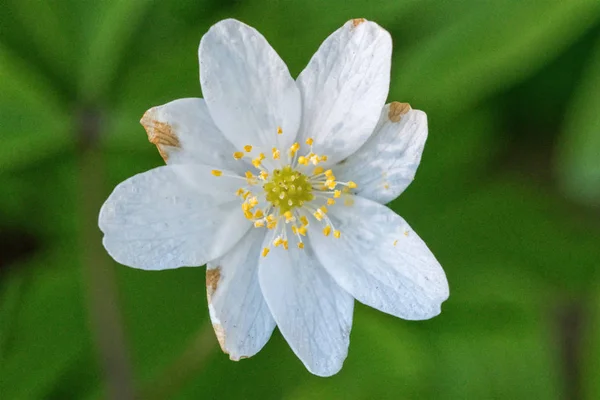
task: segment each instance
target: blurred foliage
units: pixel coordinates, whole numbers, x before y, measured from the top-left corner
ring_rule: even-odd
[[[99,398],[106,393],[88,309],[92,281],[84,271],[87,250],[100,242],[100,232],[87,233],[82,226],[98,217],[82,201],[102,202],[117,182],[162,163],[138,122],[145,109],[178,98],[199,96],[197,47],[202,34],[217,20],[231,16],[254,26],[265,35],[296,77],[324,38],[351,17],[364,17],[378,22],[392,34],[395,48],[389,99],[408,102],[429,114],[430,135],[415,184],[390,206],[409,221],[445,266],[452,294],[440,317],[424,322],[401,321],[357,304],[349,357],[341,373],[326,380],[309,375],[277,331],[261,354],[236,364],[216,351],[174,398],[371,399],[600,398],[600,223],[600,4],[597,0],[543,1],[406,1],[316,0],[225,1],[63,0],[57,2],[4,0],[0,4],[0,186],[0,398],[7,399]],[[162,373],[208,320],[203,268],[148,273],[116,265],[106,258],[98,261],[116,269],[120,304],[137,387],[169,377]],[[98,142],[101,157],[93,158],[94,168],[107,174],[86,176],[82,167],[88,156],[83,147]],[[85,137],[90,118],[99,123],[98,137]],[[89,200],[85,188],[100,189],[103,198]]]

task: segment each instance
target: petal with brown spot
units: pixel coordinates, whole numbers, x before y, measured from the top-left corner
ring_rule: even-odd
[[[180,142],[169,123],[158,121],[156,118],[156,107],[153,107],[144,114],[140,122],[147,132],[149,142],[156,146],[165,163],[168,159],[167,149],[164,146],[179,148],[180,146]]]
[[[393,102],[389,105],[388,117],[390,121],[395,122],[399,122],[403,116],[407,114],[411,110],[411,106],[407,103]]]

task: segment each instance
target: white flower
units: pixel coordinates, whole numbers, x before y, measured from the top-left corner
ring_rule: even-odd
[[[389,86],[392,43],[389,34],[375,23],[360,19],[351,20],[327,38],[295,82],[284,63],[258,31],[231,18],[215,24],[202,39],[199,47],[200,77],[204,98],[181,99],[147,110],[141,122],[168,165],[139,174],[118,185],[103,206],[99,220],[106,249],[116,261],[135,268],[157,270],[207,264],[207,286],[210,316],[222,349],[234,360],[254,355],[266,344],[276,324],[296,355],[314,375],[329,376],[339,371],[348,352],[354,299],[382,311],[409,320],[428,319],[440,313],[441,304],[450,294],[444,271],[424,243],[403,219],[383,205],[400,195],[414,178],[427,135],[426,115],[404,103],[385,104]]]

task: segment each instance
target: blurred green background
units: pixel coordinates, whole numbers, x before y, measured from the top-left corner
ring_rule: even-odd
[[[321,0],[285,1],[185,0],[167,1],[1,0],[0,13],[0,399],[72,399],[129,398],[135,390],[140,398],[383,399],[600,399],[600,4],[598,0],[399,1]],[[203,267],[151,273],[116,265],[103,251],[97,223],[98,208],[118,182],[163,163],[138,121],[146,109],[181,97],[199,97],[197,45],[211,24],[225,17],[239,18],[263,33],[297,76],[323,40],[349,18],[364,17],[380,23],[394,38],[394,51],[389,101],[403,101],[429,113],[429,137],[416,181],[391,207],[409,221],[445,267],[452,293],[440,316],[427,322],[406,322],[357,304],[349,356],[340,374],[328,379],[311,376],[294,356],[278,332],[256,357],[236,363],[220,352],[209,326]]]

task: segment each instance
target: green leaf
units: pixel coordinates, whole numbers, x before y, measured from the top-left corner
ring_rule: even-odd
[[[600,69],[600,42],[599,40],[570,107],[565,124],[563,142],[560,149],[559,157],[556,167],[562,186],[569,196],[577,200],[591,205],[600,206]]]
[[[86,46],[80,68],[80,84],[79,90],[87,100],[97,100],[111,92],[114,88],[113,82],[121,60],[126,56],[128,46],[135,47],[136,44],[132,41],[134,34],[144,18],[146,17],[147,9],[152,6],[152,2],[148,0],[118,0],[116,1],[102,1],[100,10],[96,10],[95,18],[90,20],[86,30]]]
[[[83,290],[77,270],[78,264],[77,255],[70,251],[75,246],[65,240],[60,245],[47,252],[40,253],[27,262],[12,266],[8,279],[2,283],[0,294],[0,304],[7,305],[11,297],[18,296],[18,305],[8,316],[2,308],[3,321],[10,321],[10,325],[2,326],[2,355],[0,365],[0,391],[3,397],[12,399],[31,398],[44,398],[66,369],[83,354],[89,354],[91,347],[83,304]],[[18,291],[12,288],[20,281]]]
[[[444,29],[430,37],[412,44],[411,48],[396,55],[394,63],[401,65],[401,73],[393,76],[392,90],[400,89],[404,100],[429,110],[438,109],[450,114],[465,109],[488,96],[526,78],[558,54],[597,21],[600,16],[600,3],[594,0],[579,0],[564,2],[529,2],[502,0],[491,2],[468,2],[473,6]]]
[[[71,133],[71,119],[66,112],[60,98],[56,96],[52,84],[25,63],[8,49],[0,45],[0,90],[3,94],[0,98],[0,119],[2,123],[2,143],[0,147],[0,171],[4,172],[12,169],[24,167],[40,159],[48,157],[69,149],[72,145],[73,139]]]

